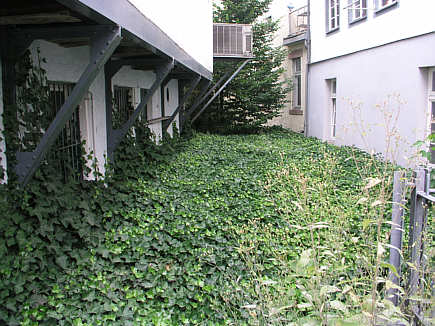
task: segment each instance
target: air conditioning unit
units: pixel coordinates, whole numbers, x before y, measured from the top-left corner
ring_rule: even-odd
[[[238,24],[233,24],[215,23],[213,27],[213,50],[215,58],[247,58],[252,57],[252,25]]]

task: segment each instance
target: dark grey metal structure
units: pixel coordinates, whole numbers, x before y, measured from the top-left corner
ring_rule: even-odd
[[[3,85],[6,102],[13,104],[15,97],[15,81],[14,66],[17,60],[35,39],[44,39],[66,47],[91,46],[91,55],[89,64],[47,130],[34,152],[17,152],[16,172],[22,184],[27,184],[48,152],[68,120],[98,74],[104,69],[106,86],[105,85],[108,155],[112,158],[113,152],[145,107],[148,100],[161,85],[173,78],[203,80],[211,80],[213,74],[193,58],[170,38],[157,26],[127,0],[44,0],[36,2],[32,0],[3,0],[0,4],[0,45],[3,68]],[[112,92],[111,79],[121,67],[128,65],[135,69],[155,71],[156,79],[151,88],[125,124],[117,130],[112,129]]]

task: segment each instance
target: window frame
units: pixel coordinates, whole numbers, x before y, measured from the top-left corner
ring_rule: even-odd
[[[399,3],[399,0],[375,0],[375,4],[376,12],[377,13],[386,9],[395,6]],[[384,4],[381,2],[386,1],[388,2]]]
[[[327,34],[332,32],[337,31],[340,29],[340,0],[326,0],[325,4],[326,6],[325,10],[326,14],[326,30]],[[333,9],[335,14],[333,16],[332,13]],[[332,24],[333,20],[335,25]]]
[[[349,24],[351,24],[367,19],[368,11],[368,0],[349,0],[348,15],[349,20]],[[356,17],[356,13],[358,10],[358,17]]]
[[[328,80],[329,94],[328,103],[329,101],[329,136],[331,140],[336,140],[337,122],[337,82],[336,78],[333,78]]]
[[[301,109],[302,105],[302,57],[297,57],[292,59],[293,84],[294,86],[292,90],[292,105],[293,109]],[[299,69],[296,69],[299,62]]]

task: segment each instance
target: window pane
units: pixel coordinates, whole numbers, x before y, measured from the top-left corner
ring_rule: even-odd
[[[435,119],[435,102],[431,102],[431,112],[432,110],[431,120],[434,121]]]
[[[434,91],[435,93],[435,71],[433,71],[432,74],[432,91]]]
[[[294,59],[293,60],[293,65],[294,73],[300,73],[301,71],[301,58],[296,58]]]
[[[332,80],[331,85],[331,92],[334,94],[336,94],[336,80]]]

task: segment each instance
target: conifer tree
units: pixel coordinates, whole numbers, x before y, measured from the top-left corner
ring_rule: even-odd
[[[272,44],[275,33],[278,29],[278,22],[269,17],[264,17],[268,10],[272,0],[222,0],[220,6],[214,5],[214,22],[223,23],[253,24],[253,52],[254,58],[226,88],[221,94],[201,116],[196,125],[201,130],[224,132],[245,132],[263,125],[270,119],[279,115],[280,110],[285,102],[286,94],[288,92],[287,81],[281,81],[280,77],[283,71],[281,65],[285,56],[285,51],[282,47],[274,48]],[[241,61],[215,60],[213,77],[216,82],[229,70],[234,71]]]

